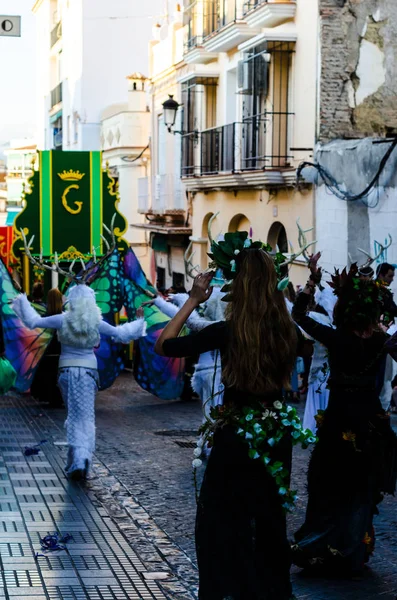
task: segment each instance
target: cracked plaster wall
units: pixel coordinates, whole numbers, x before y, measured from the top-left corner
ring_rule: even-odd
[[[397,131],[397,110],[396,106],[397,86],[397,0],[319,0],[321,47],[321,68],[319,122],[319,141],[323,143],[339,138],[352,138],[383,135]]]

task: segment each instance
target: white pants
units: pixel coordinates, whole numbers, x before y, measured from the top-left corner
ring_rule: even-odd
[[[69,446],[68,460],[65,471],[70,473],[78,469],[88,471],[92,460],[92,454],[95,449],[95,399],[98,388],[98,370],[80,367],[66,367],[59,370],[58,384],[60,388],[64,402],[67,408],[67,417],[65,424],[67,439]]]

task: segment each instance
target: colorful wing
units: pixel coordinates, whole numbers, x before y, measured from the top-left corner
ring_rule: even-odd
[[[165,315],[155,306],[145,306],[144,311],[147,327],[147,336],[140,339],[137,344],[137,352],[134,363],[135,378],[141,387],[162,399],[167,400],[179,397],[183,391],[185,364],[185,359],[161,357],[154,353],[154,346],[164,327],[169,322],[169,318]],[[141,268],[135,256],[134,260],[129,259],[125,268],[126,276],[124,282],[124,303],[129,319],[134,319],[136,315],[136,309],[148,300],[144,290],[155,291],[149,283],[143,273],[144,281],[140,274]],[[128,268],[130,264],[135,264],[133,273],[138,273],[140,285],[128,278],[127,273],[131,273]],[[133,251],[127,251],[126,257]],[[137,261],[140,269],[135,266]]]
[[[40,329],[30,330],[26,328],[18,318],[12,309],[10,303],[19,293],[15,288],[9,273],[2,260],[0,262],[0,282],[1,286],[0,307],[0,313],[2,322],[6,357],[10,361],[17,373],[17,378],[14,386],[17,391],[22,392],[27,392],[31,385],[36,370],[40,360],[44,354],[47,347],[52,338],[53,332],[50,330]],[[42,307],[34,306],[38,312],[45,312]]]
[[[102,312],[103,319],[111,325],[116,325],[116,317],[123,305],[123,289],[122,266],[119,250],[115,250],[111,256],[104,262],[93,281],[89,284],[96,292],[96,301]],[[114,342],[109,337],[101,336],[100,346],[96,351],[101,390],[105,389],[111,386],[124,367],[122,356],[122,346]]]
[[[157,294],[156,290],[151,284],[148,280],[142,268],[138,259],[135,254],[131,248],[129,248],[124,257],[124,272],[126,277],[132,281],[139,287],[143,290],[147,290],[153,294]]]

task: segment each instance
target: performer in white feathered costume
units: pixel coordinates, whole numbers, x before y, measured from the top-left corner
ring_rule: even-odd
[[[218,351],[211,351],[200,355],[197,365],[196,364],[192,380],[192,387],[195,393],[197,393],[202,402],[205,417],[209,418],[211,407],[223,404],[223,385],[221,381],[221,359]],[[197,312],[192,314],[186,322],[187,327],[192,331],[196,332],[201,330],[214,322],[224,320],[225,316],[226,303],[222,299],[225,295],[218,286],[215,286],[211,296],[204,306],[203,316],[200,316]],[[154,303],[163,313],[172,318],[184,304],[188,298],[188,294],[177,294],[170,296],[171,303],[166,301],[160,297],[156,297]]]
[[[315,420],[315,416],[319,410],[325,410],[328,404],[329,392],[327,385],[329,375],[328,358],[327,348],[315,340],[311,367],[309,375],[309,382],[303,423],[303,427],[309,429],[315,433],[317,429],[317,425]],[[313,311],[308,314],[312,319],[323,325],[333,327],[333,310],[337,299],[331,288],[324,288],[316,294],[316,305],[323,308],[325,313]]]
[[[104,321],[95,300],[95,292],[85,284],[79,284],[72,288],[68,296],[68,310],[60,314],[42,318],[32,307],[25,294],[18,295],[13,304],[13,309],[25,326],[31,329],[40,328],[56,329],[61,346],[58,383],[68,412],[65,424],[69,448],[67,465],[65,471],[69,477],[76,480],[85,478],[89,469],[95,447],[95,398],[98,386],[97,360],[93,349],[100,344],[100,334],[111,337],[117,341],[126,344],[141,337],[146,334],[146,324],[142,317],[133,322],[114,327]]]

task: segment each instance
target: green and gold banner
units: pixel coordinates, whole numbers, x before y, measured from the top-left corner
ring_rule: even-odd
[[[110,227],[112,216],[116,213],[114,225],[118,246],[122,250],[129,246],[122,236],[127,228],[126,219],[116,210],[119,201],[116,181],[102,167],[102,157],[101,152],[40,151],[39,156],[39,170],[34,173],[29,183],[29,187],[25,194],[25,207],[15,220],[14,225],[15,240],[13,247],[13,252],[16,258],[20,258],[23,248],[20,231],[22,228],[28,240],[34,234],[35,238],[31,250],[34,255],[42,252],[44,258],[52,258],[57,251],[59,258],[69,259],[80,254],[86,256],[91,254],[94,246],[98,255],[104,251],[102,237],[104,224]]]

